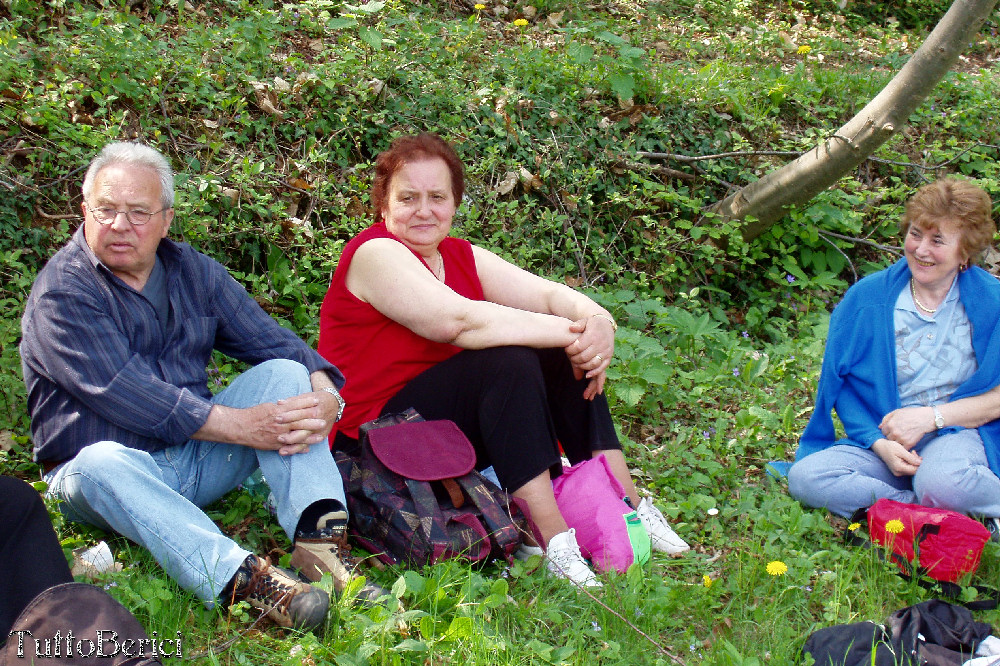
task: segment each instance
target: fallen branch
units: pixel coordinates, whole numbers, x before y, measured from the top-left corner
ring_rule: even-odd
[[[853,237],[829,231],[817,229],[817,233],[822,236],[829,236],[854,243],[867,245],[898,255],[902,255],[902,250],[898,247],[885,245],[866,239]]]
[[[795,157],[802,155],[802,152],[796,151],[736,151],[700,156],[691,156],[667,153],[639,151],[636,155],[650,159],[655,159],[672,160],[684,163],[689,163],[733,157],[766,156]]]
[[[635,170],[652,171],[661,174],[670,178],[674,178],[688,182],[694,182],[696,179],[696,175],[657,165],[652,165],[636,162],[623,160],[612,164],[619,166],[635,171]]]
[[[771,156],[790,157],[799,157],[809,151],[736,151],[700,156],[692,156],[669,153],[640,151],[636,155],[647,159],[670,160],[686,163],[694,163],[704,161],[737,157]],[[981,142],[977,142],[965,148],[943,162],[933,165],[921,164],[868,156],[865,161],[930,171],[939,170],[946,167],[968,152],[980,147],[996,149],[1000,150],[1000,145]]]
[[[40,206],[35,206],[35,213],[41,218],[54,221],[70,219],[79,219],[80,215],[75,213],[71,214],[49,214],[42,210]]]

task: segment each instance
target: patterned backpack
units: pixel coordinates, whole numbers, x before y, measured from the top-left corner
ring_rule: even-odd
[[[386,564],[406,564],[420,566],[454,558],[484,564],[494,557],[511,561],[529,527],[522,507],[516,500],[472,468],[475,461],[475,451],[463,433],[451,421],[425,421],[412,408],[402,414],[389,415],[363,425],[361,431],[360,452],[357,456],[336,450],[334,456],[344,482],[350,516],[349,529],[356,542]]]

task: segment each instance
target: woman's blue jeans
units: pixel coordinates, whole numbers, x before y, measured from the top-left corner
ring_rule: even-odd
[[[894,476],[884,462],[870,449],[848,445],[836,445],[809,455],[794,464],[788,472],[789,493],[807,506],[825,508],[838,515],[850,517],[858,508],[871,506],[877,499],[886,498],[901,502],[944,508],[977,516],[1000,517],[1000,479],[989,469],[982,441],[976,429],[961,429],[938,436],[935,432],[926,436],[913,449],[923,458],[915,476]]]
[[[249,553],[226,536],[201,509],[242,483],[259,466],[275,496],[278,521],[291,540],[301,512],[318,500],[335,499],[346,505],[342,480],[326,443],[312,446],[308,452],[286,456],[232,444],[191,440],[183,444],[151,453],[125,447],[113,441],[97,442],[83,448],[76,457],[52,470],[45,478],[49,486],[47,494],[60,500],[60,509],[69,519],[117,532],[148,549],[155,559],[178,584],[211,606]],[[214,403],[238,408],[249,407],[312,391],[308,369],[295,361],[273,360],[259,364],[236,378],[232,384],[213,398]]]

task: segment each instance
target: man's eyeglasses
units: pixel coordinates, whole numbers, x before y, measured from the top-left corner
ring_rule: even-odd
[[[88,205],[88,209],[97,221],[103,225],[108,225],[112,224],[120,213],[124,214],[128,220],[132,225],[139,226],[143,225],[149,222],[152,216],[169,209],[169,207],[161,208],[160,210],[149,212],[140,209],[124,210],[120,211],[111,207],[99,207],[95,208]]]

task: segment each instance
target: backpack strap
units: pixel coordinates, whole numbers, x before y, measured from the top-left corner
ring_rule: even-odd
[[[466,510],[443,511],[430,482],[406,479],[406,485],[413,500],[420,524],[418,531],[425,540],[431,551],[429,563],[453,557],[460,556],[476,563],[488,557],[490,551],[489,534],[476,517]],[[468,538],[461,536],[462,532],[474,535]],[[455,524],[465,527],[456,529]]]
[[[520,547],[524,535],[527,531],[527,523],[520,507],[509,494],[495,485],[476,471],[455,479],[478,510],[487,529],[493,544],[508,562],[512,561],[514,552]]]
[[[461,488],[455,478],[448,478],[439,480],[447,492],[450,498],[452,504],[456,509],[460,509],[465,504],[465,499]]]
[[[871,547],[871,540],[859,535],[860,528],[853,531],[849,529],[844,532],[844,543],[851,546],[866,547]],[[863,507],[856,510],[849,519],[849,524],[867,525],[867,508]]]

